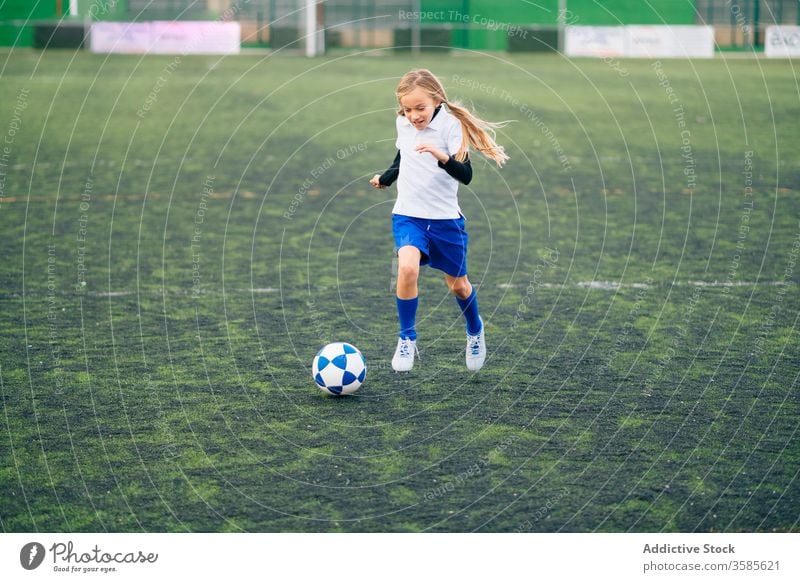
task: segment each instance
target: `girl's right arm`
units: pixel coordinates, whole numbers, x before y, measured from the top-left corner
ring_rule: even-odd
[[[377,188],[384,188],[389,186],[395,182],[399,175],[399,169],[401,157],[399,149],[395,158],[390,167],[382,174],[376,174],[370,181],[371,184]]]

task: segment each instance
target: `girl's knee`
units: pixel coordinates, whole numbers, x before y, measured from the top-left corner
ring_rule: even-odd
[[[448,280],[448,285],[452,293],[461,299],[467,299],[471,293],[471,285],[466,277],[460,277],[452,280]]]
[[[412,264],[400,264],[398,267],[398,279],[402,281],[409,282],[413,282],[417,280],[419,273],[419,266]]]

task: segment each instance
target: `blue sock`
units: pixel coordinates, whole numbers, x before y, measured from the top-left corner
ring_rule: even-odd
[[[418,296],[411,299],[402,299],[396,297],[400,328],[400,337],[404,339],[409,339],[416,340],[415,322],[418,303]]]
[[[467,333],[471,335],[476,335],[482,330],[482,325],[479,316],[478,303],[475,289],[473,286],[471,295],[466,299],[462,299],[456,296],[457,301],[466,320],[466,325]]]

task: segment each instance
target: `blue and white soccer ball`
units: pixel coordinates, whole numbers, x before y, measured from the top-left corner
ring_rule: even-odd
[[[366,365],[364,357],[360,351],[352,345],[344,342],[335,342],[325,346],[318,352],[313,361],[312,370],[312,375],[318,387],[323,391],[333,395],[346,395],[354,393],[363,384],[366,374]]]

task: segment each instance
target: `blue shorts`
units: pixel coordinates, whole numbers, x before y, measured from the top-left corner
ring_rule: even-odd
[[[393,214],[392,219],[393,233],[395,241],[395,253],[403,246],[415,246],[421,253],[420,265],[428,265],[454,277],[460,277],[467,274],[467,255],[468,235],[465,229],[465,220],[463,216],[457,219],[425,219]]]

